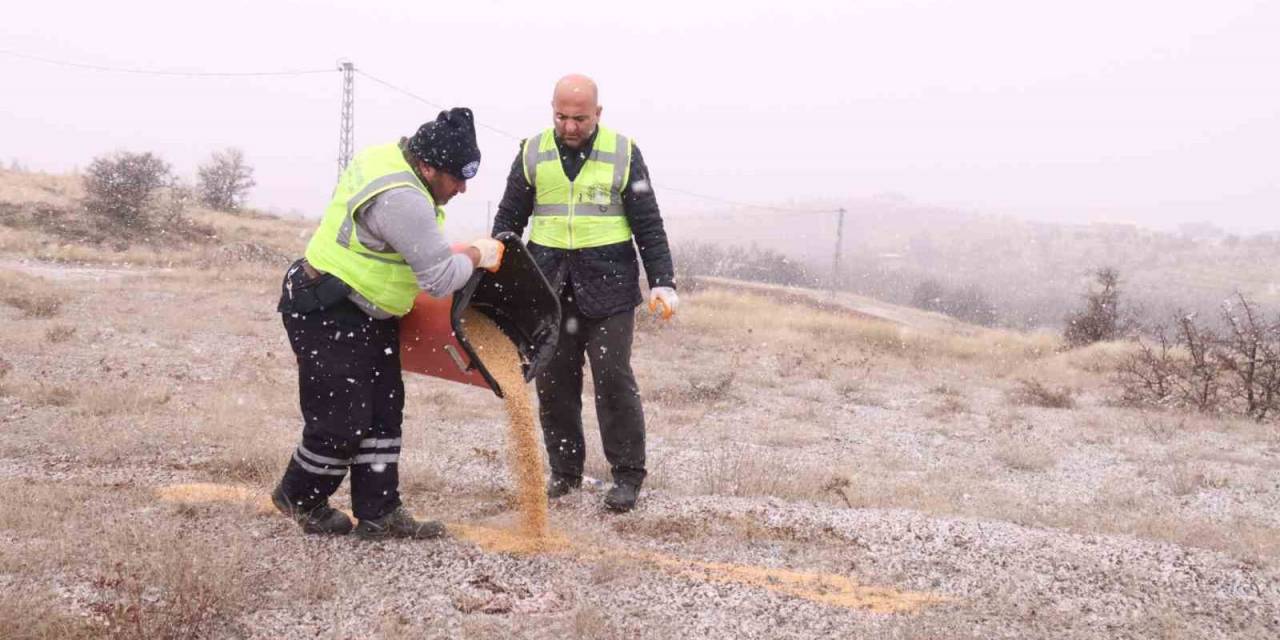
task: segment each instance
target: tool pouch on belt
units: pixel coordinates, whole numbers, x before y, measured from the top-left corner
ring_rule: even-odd
[[[304,267],[305,259],[299,259],[290,266],[282,283],[282,292],[277,311],[281,313],[290,313],[305,314],[326,309],[343,302],[353,289],[340,279],[330,274],[322,274],[314,278],[310,277]]]

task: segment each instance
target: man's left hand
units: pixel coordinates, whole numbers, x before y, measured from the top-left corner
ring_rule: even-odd
[[[679,303],[679,299],[675,289],[668,287],[655,287],[650,290],[649,301],[649,311],[659,314],[663,320],[669,320],[676,312]]]

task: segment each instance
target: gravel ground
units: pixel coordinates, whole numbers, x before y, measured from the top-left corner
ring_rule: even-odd
[[[1110,406],[1100,385],[1081,387],[1074,411],[1012,405],[1005,394],[1022,368],[948,362],[926,367],[879,353],[870,374],[832,361],[820,377],[815,367],[794,367],[794,348],[769,335],[641,326],[635,363],[648,400],[652,476],[639,510],[621,516],[604,512],[598,491],[583,491],[552,504],[550,518],[565,545],[546,553],[504,553],[493,545],[511,516],[501,403],[485,391],[417,377],[409,379],[403,490],[413,510],[454,524],[455,536],[443,541],[374,543],[307,537],[261,504],[297,439],[296,379],[287,345],[271,307],[276,266],[263,266],[258,279],[211,281],[198,309],[174,308],[203,274],[120,269],[103,278],[50,276],[60,267],[41,263],[33,273],[65,300],[57,316],[37,319],[0,304],[0,354],[10,371],[0,382],[0,488],[13,498],[0,522],[0,595],[14,601],[33,588],[49,594],[50,611],[93,626],[114,620],[110,605],[127,593],[124,567],[153,581],[137,602],[143,614],[164,621],[167,589],[194,589],[210,603],[202,617],[172,623],[178,637],[243,638],[465,637],[816,638],[828,637],[1209,638],[1280,636],[1280,445],[1273,426],[1146,414]],[[161,499],[162,492],[193,483],[211,483],[214,500]],[[30,633],[32,619],[0,606],[0,624]],[[18,256],[0,256],[4,270],[24,272]],[[58,325],[76,328],[68,339],[50,339]],[[588,470],[600,476],[598,440]]]

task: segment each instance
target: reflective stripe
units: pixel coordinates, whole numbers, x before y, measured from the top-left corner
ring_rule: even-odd
[[[324,469],[310,464],[301,458],[296,450],[293,456],[293,460],[297,463],[305,470],[314,474],[320,475],[341,476],[346,474],[346,469]]]
[[[536,204],[533,210],[533,216],[567,216],[569,212],[569,205],[565,204]]]
[[[537,162],[559,161],[559,155],[557,150],[548,150],[544,151],[539,151],[537,155]]]
[[[354,217],[355,210],[361,202],[377,191],[383,189],[392,184],[407,182],[411,184],[418,182],[418,178],[412,172],[399,172],[381,177],[372,181],[346,202],[347,214],[341,225],[337,238],[339,245],[345,248],[349,248],[354,225]]]
[[[540,155],[538,151],[541,139],[540,135],[527,139],[525,143],[525,156],[524,160],[526,176],[531,187],[536,185],[536,168],[537,164],[540,160]]]
[[[398,463],[399,453],[379,453],[375,454],[363,454],[357,455],[354,459],[353,464],[391,463]]]
[[[351,459],[340,459],[323,456],[314,453],[309,450],[303,445],[299,445],[298,450],[305,457],[317,463],[335,466],[344,466],[351,464]]]
[[[361,448],[370,448],[377,449],[381,448],[398,447],[402,445],[402,438],[386,439],[380,439],[368,438],[360,441],[358,446]]]
[[[613,180],[611,194],[611,198],[614,203],[620,203],[623,184],[623,179],[628,163],[622,160],[630,155],[627,152],[628,139],[624,136],[620,134],[616,134],[616,150],[619,158],[613,162]]]
[[[574,217],[618,217],[625,216],[625,212],[622,204],[599,205],[591,203],[583,203],[575,206],[574,213]]]
[[[613,152],[593,150],[593,151],[590,155],[590,159],[605,163],[614,163],[617,158],[617,154]]]
[[[574,207],[574,216],[583,216],[599,217],[608,216],[625,216],[625,210],[620,203],[601,205],[593,203],[580,203]],[[534,207],[533,216],[558,216],[565,217],[569,215],[569,205],[555,204],[539,204]]]

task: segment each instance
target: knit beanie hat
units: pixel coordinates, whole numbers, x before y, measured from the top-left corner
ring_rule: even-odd
[[[463,180],[471,179],[477,174],[481,155],[476,141],[473,114],[469,108],[455,108],[440,112],[435,120],[422,125],[408,141],[407,150],[420,160]]]

